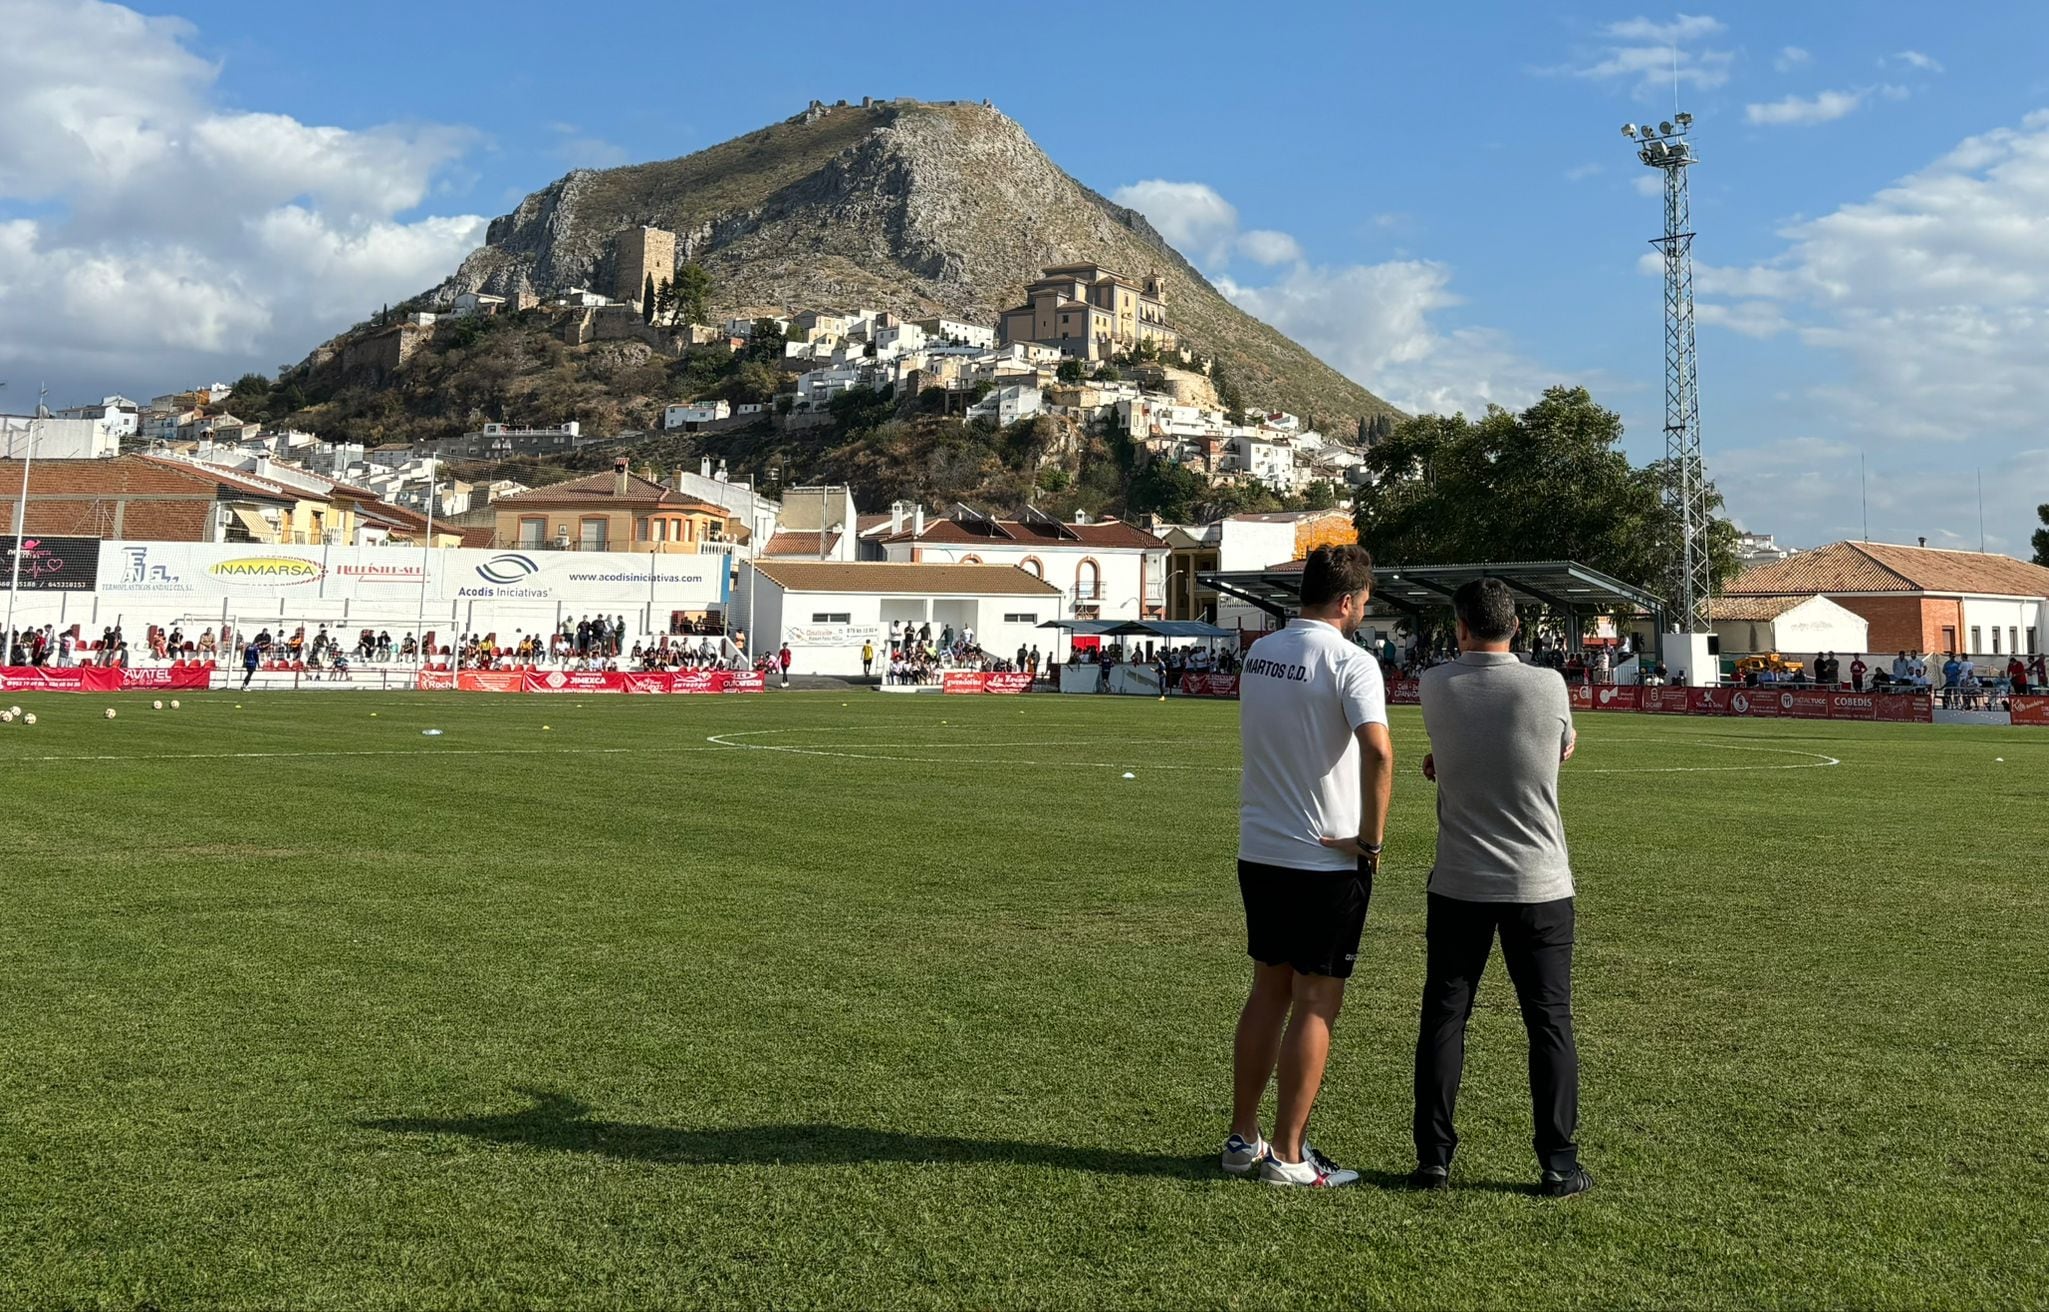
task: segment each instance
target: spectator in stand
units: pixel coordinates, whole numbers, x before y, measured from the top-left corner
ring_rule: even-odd
[[[1040,670],[1042,662],[1041,651],[1035,643],[1030,649],[1027,670],[1030,675],[1036,680]]]
[[[2010,693],[2026,693],[2028,685],[2028,673],[2025,665],[2016,652],[2010,659],[2007,669],[2007,675]]]
[[[890,623],[888,637],[889,647],[892,657],[900,655],[902,648],[902,642],[903,628],[902,621],[894,619]]]
[[[1954,706],[1960,694],[1963,666],[1954,652],[1948,654],[1941,668],[1942,680],[1941,690],[1944,706]]]
[[[1860,693],[1864,691],[1868,668],[1860,653],[1854,657],[1850,669],[1851,682],[1852,690]]]

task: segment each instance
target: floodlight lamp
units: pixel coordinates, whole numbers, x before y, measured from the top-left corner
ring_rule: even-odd
[[[1693,116],[1688,112],[1682,112],[1675,113],[1675,122],[1682,128],[1688,128],[1693,120]]]
[[[1636,126],[1632,123],[1626,123],[1621,127],[1621,131],[1624,136],[1633,139],[1636,135]]]
[[[1639,133],[1646,138],[1651,138],[1656,135],[1652,126],[1648,124],[1644,124],[1639,127]]]
[[[1673,123],[1669,121],[1661,121],[1659,125],[1659,134],[1668,136],[1672,134],[1674,129]]]

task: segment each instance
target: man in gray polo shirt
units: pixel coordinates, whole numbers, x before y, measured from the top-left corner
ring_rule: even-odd
[[[1528,1035],[1529,1073],[1541,1193],[1561,1197],[1584,1192],[1592,1183],[1576,1154],[1578,1068],[1571,1013],[1571,961],[1574,938],[1574,890],[1557,793],[1559,767],[1574,751],[1569,694],[1559,673],[1521,662],[1509,647],[1517,628],[1512,595],[1498,579],[1479,579],[1462,586],[1454,596],[1461,656],[1422,675],[1419,695],[1431,748],[1423,772],[1438,785],[1438,847],[1428,891],[1426,980],[1416,1054],[1414,1136],[1419,1165],[1410,1182],[1417,1188],[1446,1189],[1457,1138],[1452,1121],[1463,1065],[1466,1026],[1497,931]]]

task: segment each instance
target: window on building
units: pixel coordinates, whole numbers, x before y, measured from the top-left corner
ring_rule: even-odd
[[[1076,600],[1081,601],[1096,601],[1099,597],[1101,587],[1099,566],[1092,560],[1084,560],[1078,564],[1076,578]]]
[[[2037,628],[2031,625],[2027,630],[2027,641],[2029,654],[2036,654],[2040,650],[2037,644]]]
[[[1976,653],[1983,651],[1981,632],[1981,626],[1971,626],[1971,642],[1969,652]]]
[[[1942,626],[1942,650],[1946,653],[1954,653],[1957,649],[1957,629],[1953,626]]]
[[[982,559],[978,555],[968,554],[962,558],[961,563],[964,564],[979,565],[983,563]]]
[[[1995,625],[1992,630],[1992,641],[1991,654],[1996,655],[2002,654],[2001,647],[2001,633]]]
[[[517,542],[520,547],[537,548],[543,545],[546,539],[546,517],[523,517],[518,521]]]
[[[811,614],[811,622],[815,624],[851,624],[851,614],[847,612],[819,612]]]
[[[1038,623],[1037,613],[1004,613],[1004,623],[1015,624],[1034,625]]]
[[[586,517],[580,521],[578,545],[580,550],[591,551],[602,551],[608,549],[608,520],[602,517]]]
[[[2017,626],[2010,626],[2008,630],[2008,645],[2010,653],[2016,655],[2020,654]]]
[[[1022,563],[1022,568],[1037,578],[1044,579],[1044,569],[1042,563],[1035,557],[1027,557]]]
[[[653,535],[650,522],[646,517],[640,517],[635,520],[635,533],[636,539],[644,541],[653,540]]]

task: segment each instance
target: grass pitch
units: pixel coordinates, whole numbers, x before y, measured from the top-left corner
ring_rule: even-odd
[[[1313,1134],[1367,1176],[1363,1187],[1318,1196],[1220,1177],[1231,1029],[1248,975],[1235,884],[1235,706],[1176,702],[797,694],[703,699],[211,694],[153,713],[148,698],[15,697],[41,724],[0,726],[0,802],[8,836],[0,944],[0,1306],[226,1307],[765,1306],[2038,1306],[2049,1299],[2049,925],[2043,879],[2049,732],[1588,715],[1563,788],[1581,895],[1578,988],[1585,1154],[1598,1188],[1564,1204],[1534,1198],[1520,1025],[1497,957],[1475,1014],[1453,1194],[1407,1195],[1409,1087],[1432,814],[1418,715],[1396,712],[1400,772],[1388,856]]]

